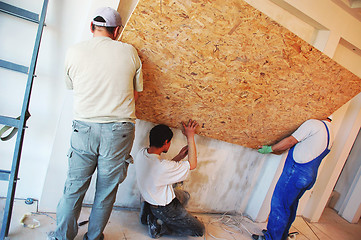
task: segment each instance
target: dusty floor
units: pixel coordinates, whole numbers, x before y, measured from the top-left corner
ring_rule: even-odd
[[[297,240],[361,240],[361,221],[356,224],[350,224],[339,216],[338,216],[334,210],[327,208],[318,223],[308,223],[301,217],[297,217],[290,231],[298,231]],[[251,239],[251,233],[259,233],[266,225],[266,223],[255,223],[245,217],[239,216],[233,216],[225,214],[195,214],[206,225],[206,234],[202,237],[181,237],[165,236],[160,238],[165,240],[174,239],[188,239],[227,240],[238,239],[236,240]],[[45,240],[48,232],[55,229],[55,214],[51,213],[37,213],[37,203],[30,205],[26,205],[24,200],[16,200],[14,206],[13,215],[8,239],[15,240],[22,240],[26,239],[33,240],[43,239]],[[138,218],[139,212],[135,210],[115,209],[112,214],[104,233],[106,240],[144,240],[151,239],[148,235],[146,226],[140,224]],[[34,229],[27,228],[20,224],[20,219],[28,212],[33,213],[25,219],[25,224],[34,225],[40,224],[40,226]],[[90,208],[84,207],[80,217],[79,222],[87,220],[90,212]],[[79,227],[79,233],[75,240],[81,240],[84,234],[87,230],[87,225]],[[0,219],[3,217],[4,199],[0,199]]]

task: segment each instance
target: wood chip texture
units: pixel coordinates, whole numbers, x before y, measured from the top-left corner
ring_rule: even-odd
[[[293,132],[301,123],[310,118],[324,119],[361,91],[361,79],[350,72],[291,32],[245,2],[241,0],[168,0],[152,1],[140,0],[126,27],[121,40],[131,44],[137,49],[143,63],[144,89],[137,102],[136,112],[137,118],[155,123],[162,123],[177,128],[181,127],[180,122],[191,118],[197,120],[200,126],[197,134],[252,148],[265,144],[272,144]]]

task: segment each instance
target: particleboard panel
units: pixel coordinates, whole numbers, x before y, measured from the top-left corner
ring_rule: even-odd
[[[143,63],[144,81],[144,90],[137,102],[136,113],[138,118],[156,123],[163,123],[173,127],[180,127],[180,121],[185,121],[190,118],[195,119],[201,124],[199,134],[205,136],[249,147],[272,143],[291,133],[304,121],[310,118],[325,118],[361,91],[361,79],[339,65],[319,51],[242,0],[170,0],[150,1],[140,0],[123,34],[122,41],[133,44],[138,50]]]

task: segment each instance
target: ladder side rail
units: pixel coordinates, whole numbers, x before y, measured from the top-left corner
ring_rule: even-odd
[[[48,4],[48,0],[44,0],[37,33],[34,49],[30,66],[28,75],[28,79],[24,97],[20,120],[20,125],[18,131],[14,153],[11,171],[8,190],[1,232],[0,235],[0,239],[3,239],[8,236],[9,231],[12,212],[16,186],[18,178],[18,174],[20,162],[21,152],[23,143],[24,133],[26,122],[26,114],[28,110],[30,99],[34,76],[41,39],[42,36],[46,13]]]
[[[7,196],[4,211],[2,226],[1,230],[0,237],[1,240],[5,239],[8,235],[11,219],[15,194],[16,185],[18,180],[18,175],[20,159],[21,156],[22,144],[24,136],[24,129],[22,126],[18,129],[16,143],[14,151],[13,161],[9,179]]]

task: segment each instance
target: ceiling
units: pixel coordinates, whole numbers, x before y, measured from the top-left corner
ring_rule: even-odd
[[[361,0],[331,0],[335,3],[341,7],[346,11],[356,18],[360,21],[361,21]]]

